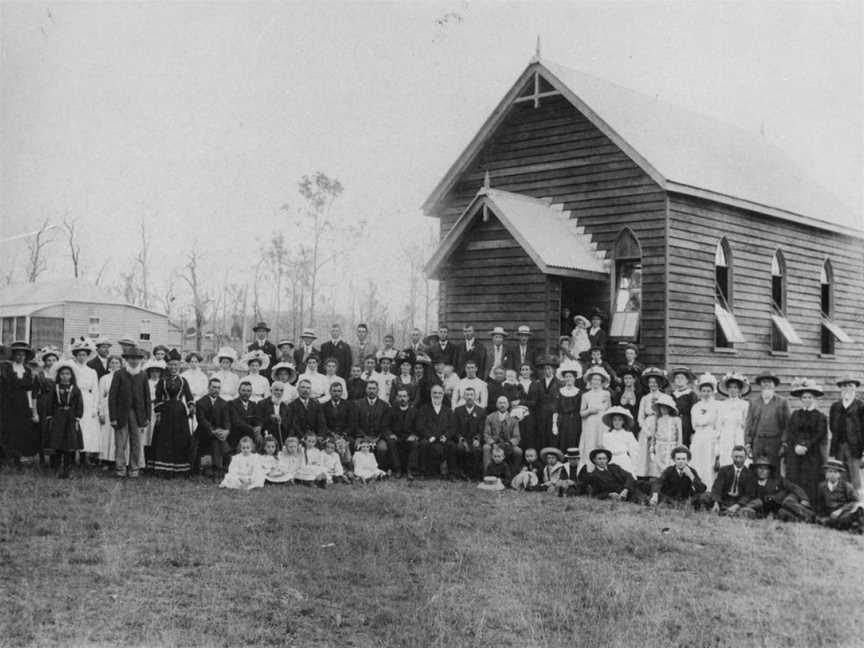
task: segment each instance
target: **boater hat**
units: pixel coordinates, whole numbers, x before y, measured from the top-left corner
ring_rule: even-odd
[[[546,457],[550,454],[554,454],[560,460],[558,461],[563,461],[563,453],[558,448],[550,447],[546,447],[540,450],[540,458],[545,461]]]
[[[847,472],[847,468],[845,464],[841,461],[835,458],[828,458],[822,467],[823,471],[826,470],[834,470],[842,472]]]
[[[612,406],[604,411],[601,418],[602,424],[611,429],[612,427],[612,418],[617,415],[624,417],[624,425],[625,429],[629,429],[633,423],[633,416],[629,410],[619,405],[620,406]]]
[[[586,370],[583,376],[583,381],[587,384],[590,380],[592,376],[596,375],[600,376],[604,384],[608,384],[610,381],[610,377],[606,370],[601,367],[597,365],[595,365]]]
[[[481,490],[494,491],[500,491],[505,489],[505,486],[502,482],[500,478],[491,476],[486,476],[480,484],[476,487]]]
[[[713,374],[709,373],[703,373],[698,377],[697,384],[697,388],[700,389],[706,385],[711,386],[712,390],[715,391],[717,390],[717,381]]]
[[[287,345],[288,346],[292,349],[295,348],[295,345],[291,340],[285,339],[281,340],[280,340],[276,346],[280,348]]]
[[[104,336],[100,336],[94,340],[94,344],[97,348],[100,346],[106,345],[110,347],[112,343],[108,338]]]
[[[218,363],[223,358],[228,358],[232,363],[236,361],[237,357],[236,351],[232,347],[224,346],[217,351],[216,358]]]
[[[313,329],[309,328],[305,328],[302,332],[300,337],[302,338],[306,338],[317,339],[317,335]]]
[[[577,447],[569,447],[566,449],[565,458],[568,459],[579,459],[581,456],[581,450]]]
[[[490,332],[490,336],[499,335],[506,337],[507,336],[507,332],[500,326],[495,326]]]
[[[531,334],[531,330],[529,326],[525,325],[520,325],[517,330],[517,335],[526,335],[530,336]]]
[[[607,460],[611,462],[612,458],[612,452],[604,447],[595,447],[589,454],[589,459],[592,463],[596,463],[595,460],[598,454],[603,454],[607,456]]]
[[[814,397],[818,398],[824,395],[824,392],[821,387],[815,380],[805,378],[792,384],[793,388],[789,393],[794,397],[799,397],[807,392],[811,393]]]

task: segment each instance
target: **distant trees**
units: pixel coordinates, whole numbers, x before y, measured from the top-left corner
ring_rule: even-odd
[[[47,259],[46,248],[53,240],[53,234],[54,226],[50,225],[50,220],[46,218],[38,230],[31,236],[27,240],[28,257],[26,271],[27,281],[30,283],[35,283],[47,268]]]

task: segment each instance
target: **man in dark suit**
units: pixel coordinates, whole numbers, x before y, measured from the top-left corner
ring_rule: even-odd
[[[422,332],[417,328],[413,328],[409,335],[410,338],[408,346],[404,349],[411,361],[412,365],[413,365],[418,357],[428,357],[429,349],[422,341]]]
[[[416,426],[416,420],[417,410],[411,406],[411,396],[407,388],[401,386],[396,388],[395,401],[391,411],[391,422],[390,441],[396,444],[398,452],[399,465],[392,468],[396,477],[400,476],[401,470],[405,470],[409,480],[413,479],[419,468],[418,441]]]
[[[329,389],[330,399],[321,405],[324,421],[324,433],[328,436],[335,435],[344,438],[351,437],[353,414],[353,404],[345,396],[342,384],[338,382],[332,382]]]
[[[417,417],[417,431],[419,439],[419,462],[421,472],[425,475],[439,474],[441,464],[447,457],[448,443],[452,442],[455,432],[455,420],[452,410],[444,404],[444,391],[441,385],[433,385],[430,391],[430,402],[424,405],[419,409]],[[455,466],[449,465],[450,470],[455,470]]]
[[[309,357],[320,357],[320,350],[314,346],[314,341],[317,337],[316,333],[311,329],[303,329],[301,336],[301,343],[293,352],[295,369],[298,375],[306,372],[306,362]]]
[[[321,345],[321,356],[324,363],[330,358],[334,358],[337,362],[337,374],[347,381],[350,375],[352,360],[352,354],[351,347],[341,337],[341,326],[334,323],[331,327],[331,339]],[[362,358],[357,361],[362,361]]]
[[[694,469],[688,465],[692,457],[689,449],[683,446],[679,446],[673,450],[672,457],[674,464],[666,468],[663,472],[652,484],[652,495],[649,503],[654,506],[660,502],[677,506],[684,503],[694,503],[698,495],[705,492],[706,487]]]
[[[732,464],[721,467],[712,485],[711,491],[700,494],[697,498],[699,505],[705,509],[711,509],[719,514],[733,517],[746,514],[748,503],[755,497],[755,488],[756,480],[755,476],[745,465],[747,456],[746,449],[742,444],[732,448]]]
[[[136,348],[131,348],[124,354],[125,366],[116,371],[112,379],[109,394],[109,421],[115,433],[116,458],[115,467],[118,476],[123,477],[127,475],[126,457],[128,452],[130,477],[138,477],[144,465],[143,438],[150,420],[151,404],[150,391],[147,376],[138,365],[144,356],[144,352]]]
[[[255,443],[256,447],[260,447],[262,439],[261,430],[261,424],[255,404],[250,400],[252,392],[252,386],[250,382],[241,379],[238,389],[238,397],[228,402],[229,422],[230,431],[226,440],[232,451],[236,449],[240,439],[245,436],[250,436]]]
[[[273,367],[278,361],[279,354],[274,344],[267,339],[270,329],[265,322],[258,322],[252,330],[256,339],[247,346],[247,351],[261,350],[269,356],[270,360],[267,369],[261,369],[260,374],[269,380],[270,378],[270,367]]]
[[[275,438],[280,449],[291,430],[290,419],[290,413],[287,404],[283,399],[285,388],[284,384],[277,382],[271,386],[271,395],[259,401],[256,405],[258,412],[258,416],[264,436],[271,436]]]
[[[802,521],[809,522],[813,521],[814,515],[806,493],[799,486],[779,475],[771,457],[764,456],[756,459],[752,463],[750,468],[756,471],[756,476],[753,499],[742,509],[741,514],[747,517],[764,517],[770,514],[776,515],[778,519],[786,521]]]
[[[310,397],[311,391],[311,384],[308,379],[300,378],[297,385],[298,397],[288,405],[293,435],[302,440],[309,431],[313,432],[317,435],[322,435],[325,429],[323,412],[320,404]]]
[[[503,327],[497,326],[490,333],[492,342],[491,346],[486,347],[486,363],[485,361],[486,372],[479,375],[487,380],[494,378],[494,369],[499,368],[506,369],[511,367],[513,363],[513,354],[511,350],[505,343],[506,332]]]
[[[475,338],[475,334],[473,326],[469,324],[463,328],[464,341],[459,344],[457,351],[457,364],[455,368],[460,377],[465,378],[465,365],[469,360],[473,360],[477,367],[477,376],[484,378],[487,376],[486,369],[487,356],[485,347]]]
[[[469,387],[464,391],[465,404],[455,408],[454,415],[456,431],[452,450],[455,454],[455,458],[452,463],[456,465],[456,473],[460,478],[467,477],[474,479],[480,479],[483,474],[483,432],[485,420],[485,410],[476,404],[474,389]]]
[[[208,385],[208,393],[196,401],[195,408],[197,427],[195,431],[196,443],[199,455],[211,455],[210,466],[204,468],[205,476],[220,476],[223,470],[223,458],[230,455],[231,449],[227,441],[230,429],[229,409],[228,402],[220,397],[221,381],[217,378],[210,378]]]
[[[393,470],[394,466],[399,467],[399,461],[397,444],[391,441],[391,408],[385,400],[378,397],[379,389],[378,383],[374,381],[369,381],[366,386],[366,396],[354,402],[353,417],[353,432],[355,449],[357,444],[365,440],[374,444],[374,450],[380,468]]]
[[[95,339],[96,355],[85,364],[97,373],[97,377],[100,379],[109,373],[108,364],[108,359],[110,354],[111,344],[110,340],[104,337]]]
[[[441,362],[446,365],[455,366],[456,362],[456,346],[448,339],[449,329],[447,326],[440,326],[438,332],[431,334],[425,338],[423,342],[427,347],[429,355],[433,363]]]
[[[864,404],[856,395],[856,390],[862,384],[855,375],[846,375],[836,382],[840,390],[840,399],[831,404],[829,411],[830,448],[829,456],[844,462],[847,468],[848,480],[857,491],[862,487],[861,475],[862,460],[864,462]]]
[[[611,463],[612,453],[605,448],[599,447],[592,450],[588,456],[593,466],[585,465],[578,474],[580,483],[584,484],[589,495],[601,499],[612,499],[622,501],[644,502],[646,496],[638,489],[636,480],[633,475],[616,464]]]
[[[530,341],[531,335],[531,330],[529,326],[525,325],[520,325],[517,330],[518,343],[514,345],[510,355],[510,366],[505,368],[516,370],[518,372],[522,365],[527,363],[533,366],[537,353],[537,349],[532,346]]]

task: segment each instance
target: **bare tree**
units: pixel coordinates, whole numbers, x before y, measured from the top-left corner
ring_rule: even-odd
[[[110,259],[105,259],[101,267],[97,273],[95,277],[94,282],[97,286],[100,285],[103,280],[105,272],[108,267],[110,263]]]
[[[150,308],[149,277],[150,251],[151,237],[143,217],[140,223],[141,246],[135,259],[135,263],[140,270],[141,279],[140,283],[141,305],[146,308]]]
[[[43,272],[47,269],[46,248],[53,240],[53,232],[54,226],[49,225],[49,219],[46,217],[39,230],[27,239],[27,246],[29,254],[27,266],[27,280],[31,283],[35,283]]]
[[[174,314],[174,308],[177,297],[175,286],[176,270],[168,274],[163,290],[154,296],[155,301],[160,305],[163,311],[170,319]]]
[[[275,302],[274,306],[275,320],[273,327],[278,337],[280,331],[281,304],[283,280],[287,277],[291,269],[291,260],[283,232],[274,232],[265,253],[265,257],[270,273],[274,280],[274,292]]]
[[[70,255],[73,267],[73,273],[76,280],[80,278],[81,271],[80,266],[80,257],[81,253],[80,236],[77,219],[72,219],[64,218],[62,225]]]
[[[199,265],[202,257],[195,244],[187,257],[187,261],[183,272],[180,276],[187,283],[192,295],[192,302],[195,324],[195,338],[196,350],[200,353],[202,346],[203,327],[206,321],[206,307],[212,300],[205,292],[201,283],[199,275]]]

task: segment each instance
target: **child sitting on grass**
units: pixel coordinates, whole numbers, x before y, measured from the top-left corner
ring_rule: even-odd
[[[546,463],[542,473],[542,479],[540,487],[550,493],[556,493],[561,488],[559,495],[563,495],[563,484],[566,480],[568,475],[564,474],[563,454],[559,449],[552,447],[547,447],[541,450],[540,456]]]
[[[298,438],[294,436],[290,436],[285,439],[283,447],[278,456],[279,465],[283,472],[287,477],[287,483],[293,483],[297,472],[304,463],[304,455],[300,447],[300,443]]]
[[[819,484],[817,491],[815,506],[816,519],[817,523],[833,528],[848,530],[859,533],[864,532],[864,505],[858,501],[858,496],[853,486],[843,478],[847,468],[843,462],[833,458],[828,460],[823,467],[825,474],[825,481]]]
[[[345,476],[341,457],[337,451],[335,439],[330,438],[325,441],[322,462],[326,471],[328,483],[349,483]]]
[[[262,469],[265,473],[265,481],[271,483],[286,483],[292,478],[284,469],[280,463],[277,448],[278,444],[276,438],[272,436],[268,436],[264,438],[261,456],[261,465]]]
[[[294,480],[307,486],[314,484],[321,488],[325,488],[327,483],[327,471],[324,465],[323,452],[317,448],[317,435],[311,431],[306,433],[304,440],[304,447],[301,452],[303,460],[294,476]]]
[[[484,483],[488,483],[489,478],[495,478],[506,488],[510,488],[512,477],[510,467],[505,461],[505,452],[503,448],[497,445],[493,447],[491,455],[491,461],[486,467],[484,471]]]
[[[248,490],[263,487],[265,479],[265,473],[261,463],[260,455],[253,454],[254,443],[251,437],[245,435],[238,443],[240,453],[232,457],[228,471],[220,485],[221,488]]]
[[[378,468],[377,460],[372,452],[372,443],[368,441],[363,441],[359,445],[353,456],[353,472],[355,477],[362,483],[383,479],[388,476],[384,471]]]
[[[519,473],[514,476],[511,482],[511,487],[518,490],[530,491],[538,490],[540,482],[540,476],[543,470],[543,466],[538,459],[537,451],[533,448],[527,448],[524,454],[524,458]]]

